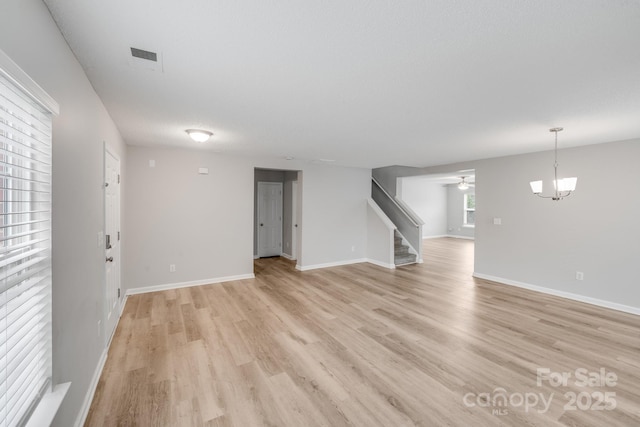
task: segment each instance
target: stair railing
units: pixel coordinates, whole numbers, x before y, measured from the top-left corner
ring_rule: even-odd
[[[390,195],[380,184],[376,179],[372,177],[372,198],[395,225],[400,233],[405,239],[418,256],[417,256],[419,263],[422,259],[422,229],[423,221],[401,200]]]

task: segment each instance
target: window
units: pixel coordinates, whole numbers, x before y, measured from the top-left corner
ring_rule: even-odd
[[[463,224],[466,226],[471,227],[475,226],[475,194],[469,193],[464,194],[464,217]]]
[[[52,365],[51,352],[51,143],[52,113],[19,86],[9,73],[0,68],[0,426],[9,427],[24,424],[44,394],[50,390]],[[5,65],[6,57],[0,57],[0,65]]]

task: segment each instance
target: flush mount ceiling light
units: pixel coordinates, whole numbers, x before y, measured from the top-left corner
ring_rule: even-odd
[[[193,129],[187,129],[185,132],[195,141],[200,143],[205,142],[213,135],[213,133],[205,130]]]
[[[458,185],[458,189],[462,190],[466,190],[469,188],[469,184],[464,180],[468,177],[462,176],[461,177],[461,181]]]
[[[550,131],[555,133],[555,145],[554,154],[555,158],[554,165],[554,181],[553,181],[555,190],[553,194],[546,196],[542,194],[543,188],[543,184],[542,180],[534,181],[530,182],[531,189],[534,194],[542,198],[549,198],[555,201],[560,200],[569,196],[570,196],[576,187],[577,181],[577,177],[573,177],[561,179],[558,179],[558,175],[557,146],[558,132],[562,131],[562,127],[550,128]]]

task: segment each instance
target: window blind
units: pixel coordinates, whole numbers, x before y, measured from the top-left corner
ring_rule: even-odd
[[[22,426],[45,392],[50,389],[52,365],[51,356],[51,134],[52,114],[0,73],[0,427]]]

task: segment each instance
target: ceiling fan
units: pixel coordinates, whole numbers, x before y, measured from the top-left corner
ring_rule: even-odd
[[[466,180],[467,176],[460,176],[461,180],[458,184],[458,189],[462,190],[466,190],[470,187],[475,187],[475,185],[474,183],[470,183],[467,181]]]

